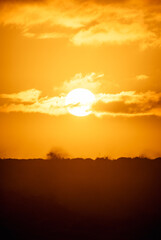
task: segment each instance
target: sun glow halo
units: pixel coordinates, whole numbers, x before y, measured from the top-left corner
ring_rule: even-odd
[[[82,88],[78,88],[73,90],[66,96],[66,100],[65,103],[70,114],[71,113],[73,115],[78,116],[80,117],[89,115],[92,111],[91,110],[91,106],[95,100],[95,97],[93,93],[87,89]]]

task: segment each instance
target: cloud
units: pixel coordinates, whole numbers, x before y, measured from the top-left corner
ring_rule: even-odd
[[[96,97],[96,101],[93,105],[93,109],[92,110],[95,115],[100,116],[104,115],[123,116],[135,116],[154,115],[161,116],[161,93],[151,92],[151,91],[143,93],[138,93],[130,91],[128,92],[123,92],[116,94],[98,94]]]
[[[140,74],[142,75],[137,75],[136,78],[138,80],[146,80],[150,77],[144,74]]]
[[[67,108],[65,105],[65,97],[61,96],[58,96],[50,98],[46,96],[47,97],[40,98],[37,101],[35,98],[35,102],[27,103],[27,105],[24,101],[24,103],[15,103],[17,102],[11,103],[6,103],[0,106],[0,112],[7,112],[5,113],[12,112],[16,112],[35,113],[40,113],[52,115],[56,115],[54,116],[65,114],[67,113]]]
[[[134,0],[100,0],[102,1],[94,0],[85,1],[75,0],[71,0],[67,1],[63,0],[59,0],[51,1],[52,0],[37,1],[27,0],[23,1],[19,0],[15,1],[8,0],[6,1],[0,1],[0,24],[8,25],[10,24],[19,26],[24,36],[28,37],[32,37],[40,39],[55,38],[67,38],[69,41],[78,46],[83,45],[99,45],[104,43],[109,44],[128,44],[134,42],[138,42],[141,47],[145,48],[149,46],[161,46],[161,37],[160,33],[161,19],[161,2],[159,1],[142,0],[144,1]]]
[[[59,115],[66,114],[67,112],[65,104],[65,97],[61,96],[57,96],[49,98],[48,96],[44,97],[40,97],[41,91],[34,89],[30,89],[30,90],[9,94],[0,94],[0,99],[2,99],[4,103],[0,105],[0,112],[24,112],[33,113],[31,112],[38,113],[42,113],[52,115]]]
[[[89,8],[87,10],[83,9],[73,1],[68,1],[68,2],[61,0],[56,0],[54,1],[16,1],[12,2],[12,1],[5,2],[2,4],[0,20],[1,24],[12,24],[19,25],[25,32],[30,30],[31,27],[35,26],[39,26],[42,24],[46,24],[46,28],[50,27],[61,26],[68,28],[76,29],[81,27],[90,22],[94,19],[94,16],[89,12],[91,12]]]
[[[41,91],[34,89],[29,89],[31,90],[23,91],[18,93],[6,94],[0,94],[0,98],[4,98],[6,99],[13,100],[15,102],[33,102],[37,101],[41,93]]]
[[[50,39],[65,38],[66,36],[66,34],[64,33],[42,33],[44,34],[39,34],[37,37],[37,38],[42,39]]]
[[[113,116],[124,116],[129,117],[138,116],[153,115],[161,117],[161,92],[154,92],[150,91],[142,93],[137,93],[133,91],[126,92],[122,92],[114,94],[109,94],[103,93],[95,94],[96,99],[92,106],[91,110],[94,116],[98,117],[106,115]],[[68,114],[67,106],[65,102],[65,98],[66,98],[65,94],[60,94],[60,96],[48,97],[49,96],[44,97],[40,97],[41,91],[35,89],[31,89],[26,91],[12,94],[1,94],[0,96],[3,100],[5,99],[10,101],[6,102],[0,105],[0,112],[5,112],[3,113],[12,112],[39,113],[51,115],[56,116]],[[70,108],[76,106],[74,105],[70,106]],[[90,75],[87,76],[91,77]]]
[[[99,87],[101,86],[101,82],[100,79],[105,75],[103,74],[97,74],[93,72],[84,76],[80,73],[76,74],[70,81],[64,81],[63,85],[59,87],[55,87],[54,90],[58,90],[58,89],[62,91],[63,92],[68,92],[76,88],[85,88],[90,90],[91,91],[98,91]]]

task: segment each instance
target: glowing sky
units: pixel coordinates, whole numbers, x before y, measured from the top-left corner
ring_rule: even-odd
[[[86,157],[107,156],[112,157],[145,155],[149,157],[156,157],[161,155],[161,24],[161,0],[155,0],[98,0],[71,0],[67,1],[63,0],[39,0],[35,1],[29,0],[0,0],[0,64],[1,68],[0,75],[0,130],[1,134],[0,145],[0,157],[45,157],[46,153],[55,148],[60,148],[71,156]],[[87,88],[95,95],[96,100],[92,107],[92,114],[82,118],[70,115],[65,104],[65,98],[68,93],[75,88]]]

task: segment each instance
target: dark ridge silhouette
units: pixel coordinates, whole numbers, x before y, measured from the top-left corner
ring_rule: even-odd
[[[51,154],[47,157],[51,160],[36,159],[22,160],[6,159],[0,161],[1,180],[0,187],[0,210],[1,232],[1,239],[30,240],[39,240],[43,239],[62,240],[71,239],[78,240],[105,240],[118,240],[151,239],[149,240],[161,239],[161,157],[153,160],[145,158],[120,158],[117,160],[108,160],[108,158],[86,159],[77,158],[73,159],[65,159]]]

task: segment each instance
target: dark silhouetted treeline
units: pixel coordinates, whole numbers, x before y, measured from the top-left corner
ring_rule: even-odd
[[[157,239],[161,239],[161,158],[153,160],[142,158],[121,158],[117,160],[99,159],[94,160],[88,159],[63,159],[50,154],[48,160],[37,159],[25,160],[18,160],[10,159],[0,160],[0,210],[1,232],[1,239],[30,240],[67,240],[96,240],[118,240],[149,239],[153,240]]]

